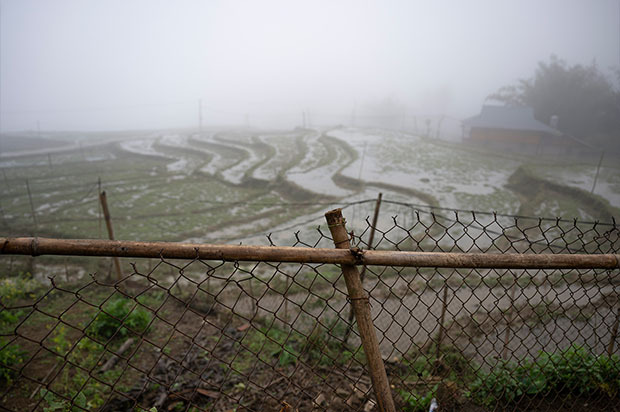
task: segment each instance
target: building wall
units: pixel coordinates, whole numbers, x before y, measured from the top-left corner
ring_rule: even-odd
[[[466,132],[464,142],[481,145],[489,148],[513,152],[536,154],[572,154],[585,153],[592,150],[577,144],[573,141],[562,136],[556,136],[547,134],[540,132],[533,132],[513,130],[487,129],[473,128]]]
[[[513,130],[485,129],[472,128],[470,132],[470,140],[474,143],[486,143],[509,144],[538,145],[541,143],[542,136],[542,132],[536,132]]]

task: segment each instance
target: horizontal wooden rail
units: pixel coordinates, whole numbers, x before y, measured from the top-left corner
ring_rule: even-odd
[[[7,238],[0,237],[0,254],[30,255],[34,256],[47,255],[100,256],[134,258],[200,259],[230,261],[256,261],[343,264],[407,267],[485,268],[522,269],[611,269],[620,268],[620,255],[610,254],[515,254],[469,253],[417,252],[347,249],[232,245],[195,244],[185,243],[119,241],[92,239],[54,239],[35,237]]]

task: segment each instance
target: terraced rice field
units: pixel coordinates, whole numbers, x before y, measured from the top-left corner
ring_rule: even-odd
[[[320,224],[321,213],[331,207],[374,197],[381,191],[385,199],[420,205],[515,214],[526,212],[539,216],[574,218],[608,221],[620,209],[620,168],[607,161],[601,172],[594,196],[608,207],[604,210],[590,208],[588,197],[566,195],[537,198],[518,189],[523,182],[509,180],[523,166],[533,177],[580,189],[585,196],[591,187],[596,167],[595,162],[574,164],[531,157],[502,155],[445,142],[387,130],[338,128],[327,130],[262,131],[250,130],[211,131],[202,133],[178,131],[124,134],[52,136],[56,141],[65,139],[68,145],[37,151],[4,152],[0,159],[3,175],[1,187],[2,231],[6,233],[67,237],[103,237],[97,194],[98,178],[107,192],[117,238],[129,240],[178,240],[217,242],[246,241],[264,243],[264,235],[292,226],[300,230]],[[373,209],[372,201],[348,211],[350,224],[360,226]],[[405,217],[409,211],[395,206],[384,205],[384,217],[395,213]],[[29,187],[36,218],[31,214]]]

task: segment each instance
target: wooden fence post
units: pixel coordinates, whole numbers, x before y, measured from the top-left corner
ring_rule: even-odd
[[[33,202],[30,188],[28,179],[27,178],[25,182],[26,184],[27,192],[29,200],[31,211],[32,217],[34,222],[35,230],[35,234],[38,234],[38,223]]]
[[[382,193],[379,193],[376,203],[373,218],[372,225],[370,229],[368,244],[368,250],[373,248],[374,237],[377,224],[382,197]],[[352,307],[351,307],[349,312],[347,329],[343,338],[344,343],[346,344],[350,335],[354,316],[354,311]],[[360,281],[363,285],[366,269],[366,264],[362,268],[360,275]]]
[[[594,192],[599,175],[600,170],[603,160],[605,153],[605,151],[601,151],[601,155],[598,163],[595,176],[591,190],[591,194]]]
[[[612,327],[610,341],[607,350],[609,358],[610,357],[611,357],[614,351],[614,347],[616,339],[617,339],[618,331],[620,324],[620,308],[618,308],[615,321]]]
[[[373,387],[377,400],[380,412],[396,412],[387,376],[380,351],[377,338],[372,320],[368,296],[363,288],[357,267],[351,264],[342,264],[341,266],[351,304],[353,307],[362,343],[366,357]],[[345,221],[339,208],[324,214],[336,248],[341,249],[350,249],[350,239],[345,227]]]
[[[438,332],[436,354],[436,359],[435,361],[438,367],[439,363],[442,341],[445,333],[445,329],[444,325],[446,312],[447,308],[448,286],[447,281],[445,281],[443,287],[442,308],[440,318],[439,330]]]
[[[112,224],[107,202],[106,192],[102,191],[99,195],[100,201],[104,216],[106,224],[109,237],[110,240],[114,240],[114,236]],[[117,275],[117,281],[121,280],[122,276],[120,264],[118,257],[113,257],[113,261],[115,266],[115,268]]]
[[[101,206],[101,202],[99,202],[98,205],[98,237],[101,238],[102,227],[101,223],[102,219],[101,220],[102,215]],[[98,192],[99,196],[101,196],[102,190],[101,179],[99,176],[98,181]]]
[[[516,291],[518,286],[516,275],[515,277],[515,283],[512,287],[510,298],[510,304],[508,310],[508,316],[506,324],[506,329],[504,339],[504,344],[502,354],[502,358],[507,361],[508,358],[508,353],[510,337],[511,327],[512,323],[514,319],[515,312],[516,312],[514,307]]]

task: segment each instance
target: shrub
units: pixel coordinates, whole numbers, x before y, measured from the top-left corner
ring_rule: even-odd
[[[36,296],[32,293],[37,289],[41,288],[41,284],[31,277],[33,276],[28,273],[22,273],[18,275],[19,276],[0,279],[0,297],[3,302],[6,303],[19,299],[28,298],[33,300]]]
[[[434,398],[437,391],[438,385],[434,385],[433,389],[429,391],[422,395],[410,391],[400,390],[398,392],[402,399],[404,403],[404,410],[408,412],[424,412],[428,411],[431,404],[432,399]]]
[[[119,298],[112,301],[108,302],[102,312],[99,313],[93,322],[88,328],[87,333],[100,338],[108,339],[114,336],[119,337],[123,337],[127,336],[130,330],[137,333],[141,333],[146,330],[151,320],[151,316],[149,312],[142,308],[137,307],[133,308],[130,304],[131,300],[124,298]]]
[[[524,360],[520,362],[502,362],[489,372],[480,372],[478,376],[469,387],[468,396],[479,403],[488,406],[497,403],[514,403],[524,396],[557,396],[558,394],[575,396],[592,395],[604,393],[610,397],[616,397],[620,390],[620,357],[614,355],[610,357],[603,355],[598,356],[582,346],[574,345],[566,349],[553,353],[541,352],[535,360]]]
[[[0,338],[0,381],[4,381],[7,383],[11,383],[14,376],[14,369],[24,362],[26,353],[18,345],[10,344],[4,339]]]
[[[24,362],[26,353],[16,344],[10,344],[8,339],[0,337],[0,381],[4,381],[7,383],[11,383],[14,376],[14,369]],[[0,313],[0,333],[4,333],[8,329],[12,328],[18,322],[22,312],[13,313],[7,310],[2,310]]]

